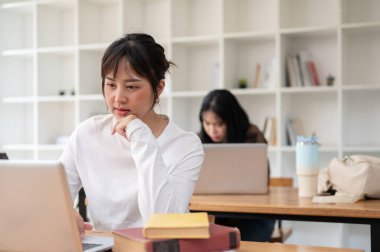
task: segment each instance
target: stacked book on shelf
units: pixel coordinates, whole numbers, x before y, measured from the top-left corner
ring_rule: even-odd
[[[300,87],[319,86],[321,85],[319,80],[317,68],[315,62],[307,51],[300,51],[296,54],[287,56],[286,60],[287,86],[290,87]]]
[[[276,119],[277,118],[268,116],[264,118],[261,129],[264,136],[268,143],[268,145],[274,146],[277,145],[277,134],[276,127],[277,121],[276,123]]]
[[[289,146],[295,146],[297,142],[297,136],[303,136],[304,134],[304,132],[302,124],[300,119],[298,118],[288,118],[285,123],[286,139],[288,147]]]
[[[252,85],[253,88],[272,89],[275,87],[275,72],[276,58],[273,57],[266,62],[258,62],[255,67],[255,71],[254,79]]]
[[[113,231],[114,243],[113,251],[118,252],[126,252],[130,251],[143,252],[159,252],[163,251],[172,252],[190,252],[213,251],[221,251],[235,249],[240,246],[240,231],[236,228],[209,223],[207,213],[185,213],[183,214],[154,214],[145,227],[135,228],[128,228]]]

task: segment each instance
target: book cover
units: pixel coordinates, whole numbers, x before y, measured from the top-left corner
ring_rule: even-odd
[[[264,138],[266,139],[269,144],[270,144],[270,142],[272,131],[272,118],[270,117],[266,117],[266,124],[265,131],[263,131]]]
[[[288,85],[286,86],[292,87],[296,87],[297,85],[296,75],[295,68],[292,57],[290,56],[288,56],[286,60],[287,72],[288,81]]]
[[[271,134],[270,134],[271,136],[269,140],[269,144],[273,146],[276,146],[277,144],[277,125],[276,118],[272,117],[271,120],[272,120],[271,129]]]
[[[292,62],[294,68],[296,83],[296,87],[302,87],[303,85],[302,80],[301,71],[299,63],[298,59],[297,61],[297,56],[291,56]]]
[[[299,70],[299,76],[300,86],[305,86],[304,79],[304,75],[302,70],[302,66],[301,59],[299,54],[296,54],[295,56],[298,72]]]
[[[315,86],[319,86],[320,84],[319,80],[316,66],[314,61],[308,61],[308,66],[312,81],[312,85]]]
[[[286,122],[286,128],[287,144],[290,146],[295,146],[296,144],[296,135],[294,129],[294,125],[293,120],[295,119],[289,118]]]
[[[261,77],[261,64],[259,63],[256,64],[255,76],[253,86],[253,88],[258,88],[259,86],[259,84],[261,80],[260,81]]]
[[[239,248],[240,244],[240,231],[236,228],[214,224],[210,224],[209,230],[210,232],[210,238],[206,239],[149,239],[144,237],[143,232],[143,228],[130,228],[113,231],[114,243],[113,251],[118,252],[127,252],[131,251],[138,252],[193,252],[216,251],[221,251]]]
[[[275,71],[277,60],[275,57],[272,57],[264,66],[264,68],[262,72],[262,79],[259,84],[260,89],[261,88],[270,89],[274,89],[275,85],[275,80],[276,76]]]
[[[311,76],[308,70],[308,63],[307,63],[310,58],[309,53],[306,51],[299,51],[298,54],[298,56],[300,63],[301,72],[304,86],[312,86],[312,83]]]
[[[153,214],[144,228],[144,236],[147,238],[210,238],[209,229],[209,225],[208,216],[206,212],[200,212],[198,213],[190,213],[168,214]]]

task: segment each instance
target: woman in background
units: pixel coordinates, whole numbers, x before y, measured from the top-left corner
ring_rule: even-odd
[[[199,135],[202,143],[268,143],[256,125],[250,123],[246,113],[239,103],[235,96],[227,90],[213,90],[204,97],[199,115],[201,125],[201,129]],[[243,219],[221,218],[216,218],[216,224],[238,227],[241,233],[241,239],[247,241],[269,241],[271,237],[274,227],[274,221],[261,219]]]

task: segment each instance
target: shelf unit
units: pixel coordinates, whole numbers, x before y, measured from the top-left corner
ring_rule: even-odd
[[[0,73],[2,77],[0,83],[1,115],[0,147],[14,159],[56,159],[64,147],[56,142],[68,135],[78,123],[95,114],[107,112],[100,88],[100,60],[105,49],[109,43],[128,32],[145,32],[153,35],[164,47],[168,58],[177,64],[167,79],[167,86],[157,111],[166,114],[182,128],[195,132],[199,130],[198,114],[202,98],[210,90],[216,88],[228,88],[235,94],[249,115],[251,122],[260,126],[266,116],[276,117],[277,144],[269,147],[272,176],[295,176],[295,148],[286,144],[286,120],[290,117],[299,117],[307,134],[316,133],[320,139],[321,167],[325,166],[333,157],[359,153],[380,156],[380,76],[377,72],[380,66],[380,2],[375,0],[297,0],[77,0],[64,1],[30,0],[26,1],[2,1],[0,13]],[[303,49],[312,55],[317,67],[321,86],[315,87],[286,87],[286,57]],[[252,89],[255,76],[255,68],[257,63],[271,67],[268,86]],[[247,80],[249,89],[238,89],[238,80],[243,78]],[[326,86],[326,76],[331,73],[335,78],[334,86]]]

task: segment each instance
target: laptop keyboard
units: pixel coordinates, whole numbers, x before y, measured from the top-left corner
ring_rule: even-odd
[[[82,243],[83,249],[84,251],[98,246],[101,246],[102,244],[85,243]]]

